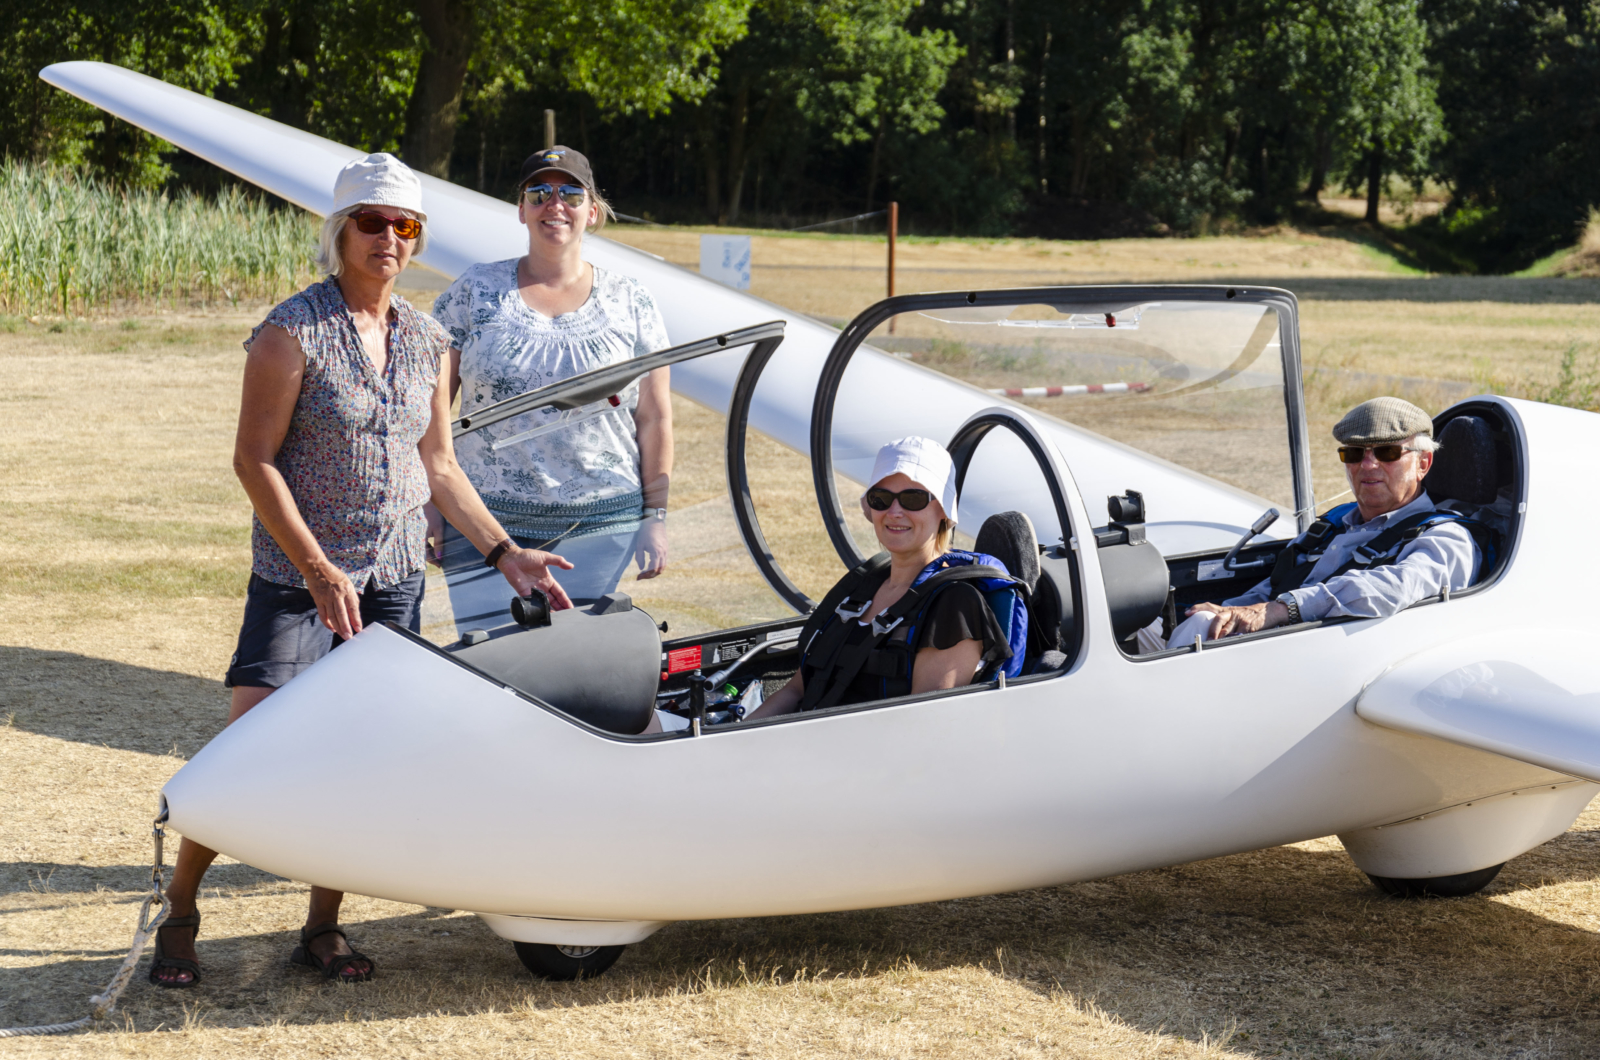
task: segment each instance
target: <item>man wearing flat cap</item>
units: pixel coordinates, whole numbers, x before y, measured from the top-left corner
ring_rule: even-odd
[[[1285,550],[1271,575],[1246,593],[1218,604],[1202,603],[1192,607],[1167,643],[1174,647],[1193,643],[1196,636],[1206,639],[1341,616],[1387,617],[1448,587],[1454,592],[1470,586],[1478,573],[1482,557],[1470,531],[1437,507],[1422,487],[1437,450],[1431,419],[1422,409],[1397,397],[1378,397],[1352,408],[1333,429],[1355,502],[1329,511]]]

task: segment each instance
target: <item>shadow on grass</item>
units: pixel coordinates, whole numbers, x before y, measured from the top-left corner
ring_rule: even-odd
[[[1600,278],[1536,278],[1497,276],[1360,277],[1301,277],[1292,275],[1246,278],[1231,277],[1186,282],[1225,284],[1236,287],[1263,286],[1287,289],[1304,301],[1397,301],[1434,304],[1476,302],[1583,305],[1600,302]]]
[[[20,861],[0,863],[0,892],[30,892],[42,895],[58,894],[65,895],[95,894],[105,891],[129,893],[128,902],[141,901],[150,881],[151,865],[97,865]],[[234,889],[242,892],[261,885],[281,883],[284,878],[238,862],[217,862],[206,872],[205,885]],[[169,846],[166,869],[170,878],[173,847]],[[0,907],[0,914],[9,911]]]
[[[378,962],[379,980],[355,988],[336,987],[286,963],[297,924],[241,935],[241,906],[214,899],[198,949],[208,979],[195,991],[158,991],[137,980],[121,1006],[139,1029],[182,1026],[191,1003],[204,1001],[209,1025],[242,1027],[392,1020],[426,1014],[468,1018],[520,1010],[596,1006],[732,991],[782,991],[782,1006],[847,1004],[856,983],[871,993],[874,981],[920,996],[924,1010],[945,1004],[950,991],[918,980],[974,977],[1061,1008],[1031,1010],[1057,1027],[1087,1004],[1137,1031],[1198,1039],[1232,1027],[1231,1049],[1256,1056],[1297,1050],[1361,1057],[1397,1047],[1403,1055],[1516,1055],[1509,1043],[1539,1042],[1545,1056],[1584,1055],[1596,1029],[1600,949],[1593,934],[1494,897],[1600,876],[1600,833],[1573,832],[1511,863],[1483,897],[1405,902],[1380,896],[1340,851],[1284,847],[1076,885],[883,910],[677,924],[633,947],[604,978],[576,984],[540,983],[522,970],[511,947],[476,918],[434,909],[353,924],[351,942]],[[119,956],[109,949],[15,952],[36,959],[32,967],[0,969],[0,1024],[76,1016],[73,1003],[109,976]],[[253,887],[242,866],[221,886]],[[298,899],[280,908],[298,914]]]
[[[31,733],[99,746],[157,755],[175,752],[189,758],[225,726],[228,709],[227,691],[218,680],[69,653],[14,646],[0,646],[0,722]]]

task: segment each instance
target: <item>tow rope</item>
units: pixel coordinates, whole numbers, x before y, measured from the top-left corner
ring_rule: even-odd
[[[26,1027],[0,1028],[0,1039],[27,1036],[42,1036],[69,1033],[106,1020],[113,1012],[119,998],[131,979],[146,946],[169,914],[170,905],[163,892],[163,851],[165,835],[164,825],[169,817],[164,801],[159,815],[153,820],[152,831],[154,850],[150,892],[143,900],[131,950],[104,990],[90,997],[91,1014],[69,1022]]]

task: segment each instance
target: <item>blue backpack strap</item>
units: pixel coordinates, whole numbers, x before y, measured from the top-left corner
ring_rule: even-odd
[[[1004,671],[1007,677],[1019,676],[1025,661],[1028,631],[1028,595],[1026,585],[1008,574],[1004,563],[991,555],[963,550],[952,550],[930,565],[919,577],[915,584],[920,584],[939,570],[957,566],[979,566],[991,568],[1004,576],[977,579],[975,583],[1005,636],[1008,653],[1005,658],[996,660],[987,665],[980,679],[992,677],[995,672]],[[916,617],[916,627],[920,625],[927,611],[924,607]],[[912,638],[920,635],[921,629],[913,627]]]

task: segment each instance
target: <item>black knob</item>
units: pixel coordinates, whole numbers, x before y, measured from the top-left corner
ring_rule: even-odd
[[[532,588],[527,596],[514,597],[511,604],[511,613],[514,620],[521,626],[528,628],[551,625],[551,610],[548,596],[540,589]]]

